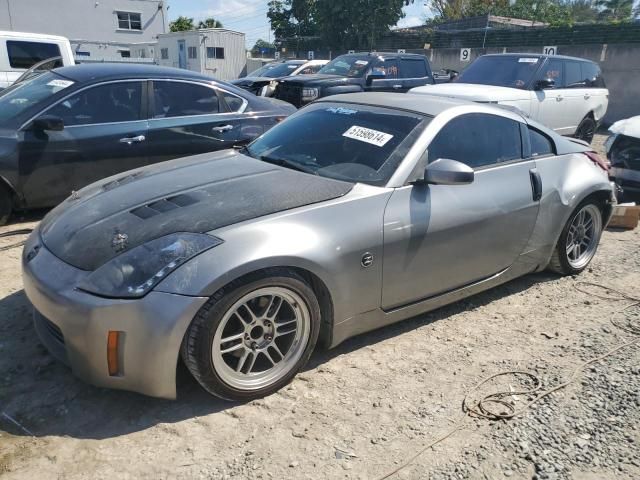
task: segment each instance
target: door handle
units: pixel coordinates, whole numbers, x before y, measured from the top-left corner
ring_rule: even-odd
[[[138,143],[142,142],[146,140],[146,137],[143,135],[137,135],[139,136],[122,138],[118,141],[121,143],[125,143],[129,145],[133,144],[134,143]]]
[[[560,95],[559,94],[556,98],[556,102],[557,101],[559,102],[563,100],[563,97]]]
[[[542,195],[542,180],[540,175],[536,168],[534,168],[529,170],[532,187],[532,192],[533,200],[537,202],[541,199]]]
[[[224,125],[222,126],[217,126],[212,128],[212,131],[215,132],[220,133],[232,130],[234,128],[233,125]]]
[[[589,94],[585,94],[584,97],[585,100],[587,100],[591,97],[590,96]]]
[[[396,84],[391,87],[394,89],[400,89],[404,87],[400,84]]]

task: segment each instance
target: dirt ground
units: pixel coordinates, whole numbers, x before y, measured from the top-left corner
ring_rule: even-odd
[[[74,378],[67,368],[55,362],[37,340],[20,277],[20,248],[0,252],[0,476],[4,479],[202,478],[223,479],[375,479],[392,470],[463,421],[466,426],[423,454],[392,478],[417,479],[640,479],[640,344],[633,345],[588,368],[571,385],[536,404],[523,415],[507,422],[465,418],[460,406],[465,393],[486,376],[506,370],[525,370],[539,377],[544,391],[566,380],[578,365],[634,338],[610,323],[611,313],[626,304],[585,295],[574,288],[580,281],[598,282],[640,296],[640,229],[630,232],[606,231],[591,267],[577,278],[540,274],[531,275],[431,313],[352,339],[333,351],[315,353],[308,367],[285,389],[265,399],[242,404],[225,403],[208,396],[183,370],[178,381],[179,399],[173,402],[91,387]],[[509,390],[520,390],[521,384],[515,376],[502,383]],[[522,406],[527,396],[514,393],[511,399]],[[34,221],[12,224],[11,229],[34,225]],[[638,321],[639,308],[627,312]]]

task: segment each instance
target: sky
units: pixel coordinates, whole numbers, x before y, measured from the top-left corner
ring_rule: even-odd
[[[224,27],[246,33],[246,45],[251,48],[259,38],[273,41],[273,34],[270,30],[270,25],[266,16],[268,0],[168,0],[168,20],[172,21],[181,16],[193,17],[196,22],[212,16],[223,23]],[[398,22],[398,26],[412,26],[422,24],[427,11],[423,0],[417,0],[411,5],[404,8],[406,16]]]

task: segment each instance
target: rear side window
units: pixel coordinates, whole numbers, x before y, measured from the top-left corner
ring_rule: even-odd
[[[583,75],[581,62],[573,61],[567,61],[565,64],[565,82],[566,88],[583,88],[585,85],[585,78]]]
[[[601,71],[600,67],[596,64],[589,62],[582,62],[582,75],[585,82],[585,86],[588,88],[606,88],[606,87]]]
[[[119,122],[137,121],[141,119],[142,82],[123,82],[96,86],[80,92],[60,102],[45,113],[59,117],[64,121],[65,126],[72,126]]]
[[[428,77],[428,73],[425,61],[418,59],[400,59],[400,73],[402,78],[421,78]]]
[[[499,116],[487,114],[474,113],[460,116],[453,119],[442,128],[428,147],[429,162],[442,158],[456,160],[475,168],[493,165],[522,158],[522,146],[519,122]]]
[[[221,90],[219,93],[224,99],[231,112],[238,112],[244,104],[244,99],[234,94]]]
[[[555,153],[553,142],[544,134],[530,127],[529,128],[529,133],[531,153],[532,157],[548,155],[551,155]]]
[[[374,67],[377,70],[381,70],[385,73],[385,78],[390,79],[394,79],[398,78],[398,63],[397,59],[393,58],[394,59],[385,59],[376,63]]]
[[[154,106],[152,116],[154,118],[164,118],[199,115],[205,115],[219,113],[220,109],[218,96],[215,89],[204,86],[186,82],[160,81],[154,81],[153,85],[154,95]]]
[[[62,56],[58,45],[49,43],[37,42],[17,41],[9,40],[6,42],[9,61],[11,68],[28,69],[37,63],[50,58]]]

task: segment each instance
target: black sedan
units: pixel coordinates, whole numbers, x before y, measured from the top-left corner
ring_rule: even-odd
[[[247,143],[295,111],[291,105],[273,99],[257,97],[239,88],[190,71],[139,65],[110,64],[90,65],[86,64],[56,69],[0,92],[0,225],[6,222],[12,210],[54,206],[75,190],[95,181],[131,169],[179,157],[229,148]]]

